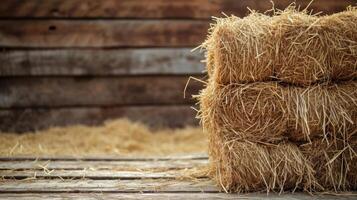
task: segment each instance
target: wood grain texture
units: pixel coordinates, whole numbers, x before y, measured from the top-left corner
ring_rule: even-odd
[[[34,47],[39,48],[44,47],[49,48],[72,47],[166,47],[187,47],[196,46],[204,41],[209,25],[209,21],[180,20],[146,20],[142,21],[138,20],[0,20],[0,46],[5,47]]]
[[[191,153],[189,154],[182,154],[162,156],[154,156],[156,155],[148,156],[127,156],[123,155],[119,156],[108,155],[110,156],[102,155],[97,155],[83,156],[85,157],[73,155],[69,156],[41,156],[37,157],[31,156],[0,156],[0,162],[3,161],[159,161],[182,160],[207,160],[208,158],[207,153]]]
[[[102,124],[104,121],[117,118],[125,117],[134,121],[140,121],[152,127],[176,127],[193,126],[198,125],[198,121],[195,117],[196,113],[190,106],[127,106],[123,107],[94,107],[88,108],[84,107],[78,108],[57,108],[59,109],[49,108],[33,109],[29,108],[21,109],[4,109],[0,110],[0,132],[19,132],[32,131],[55,126],[65,126],[78,124],[95,125]]]
[[[193,80],[188,86],[186,92],[187,98],[184,98],[184,92],[185,86],[188,80],[188,76],[144,76],[142,77],[49,77],[8,77],[0,79],[0,108],[15,108],[38,107],[53,107],[76,106],[107,106],[130,105],[151,105],[184,104],[194,103],[191,94],[198,94],[199,89],[203,88],[203,84]]]
[[[60,180],[62,179],[48,180],[38,179],[36,180],[25,180],[21,181],[15,180],[7,180],[0,182],[0,192],[22,192],[33,193],[44,192],[48,193],[55,192],[78,192],[82,193],[87,192],[124,193],[181,193],[217,193],[222,191],[208,179],[200,179],[196,181],[182,180],[158,179],[149,179],[127,180]],[[308,194],[288,194],[281,196],[273,193],[272,199],[316,199],[344,199],[351,200],[356,198],[356,194],[350,193],[345,195],[329,196],[328,195],[322,196],[312,196]],[[265,192],[262,194],[247,194],[257,198],[255,199],[260,199],[265,196],[270,199]]]
[[[158,169],[156,170],[162,169],[166,170],[173,169],[181,169],[206,166],[208,163],[208,159],[204,160],[169,160],[147,161],[4,161],[0,162],[0,170],[31,170],[35,169],[42,170],[44,169],[49,170],[90,170],[117,170],[124,171],[128,170],[132,171],[143,170]]]
[[[1,157],[0,168],[0,176],[4,177],[0,181],[0,199],[7,199],[114,199],[223,199],[235,199],[240,198],[250,200],[266,199],[273,200],[292,200],[301,199],[305,200],[320,199],[346,199],[344,200],[356,199],[356,192],[339,193],[338,195],[325,195],[317,194],[313,195],[306,193],[295,192],[293,193],[287,192],[282,194],[270,193],[227,194],[220,190],[213,181],[204,176],[196,177],[194,179],[187,177],[186,169],[207,166],[208,162],[207,158],[197,157],[197,155],[188,155],[185,157],[159,157],[155,160],[148,160],[133,157],[128,160],[121,158],[117,158],[117,160],[106,160],[107,158],[96,157],[86,161],[76,160],[72,158],[53,158],[52,161],[37,161],[33,158],[14,158],[18,161],[12,161],[8,158]]]
[[[106,199],[129,200],[139,200],[143,199],[158,200],[194,200],[198,199],[213,200],[218,200],[216,199],[222,200],[231,199],[229,200],[237,199],[238,196],[236,194],[214,193],[51,193],[33,193],[19,194],[9,193],[1,194],[0,192],[0,198],[4,200],[36,200],[40,199],[47,200],[73,199],[90,200]],[[253,197],[249,199],[259,200],[257,198]],[[247,197],[243,199],[248,199]],[[325,200],[330,200],[329,198]]]
[[[107,199],[130,200],[150,199],[155,200],[194,200],[198,199],[213,200],[234,200],[238,199],[253,200],[354,200],[356,197],[356,193],[352,194],[348,193],[344,195],[314,195],[303,193],[298,193],[296,192],[292,194],[288,193],[282,194],[268,193],[270,194],[262,193],[236,194],[218,193],[209,193],[199,192],[197,193],[37,193],[15,194],[8,193],[2,194],[0,192],[0,198],[6,200],[35,200],[42,199],[46,200],[61,199],[77,199],[90,200]]]
[[[220,16],[222,12],[229,15],[234,14],[239,16],[243,16],[248,12],[247,7],[256,10],[264,11],[270,9],[272,5],[269,0],[189,0],[177,0],[173,1],[161,0],[151,0],[149,4],[142,0],[103,0],[99,1],[83,0],[28,0],[24,1],[20,0],[2,0],[0,8],[0,17],[5,18],[96,18],[184,18],[207,19],[212,16]],[[348,5],[357,3],[353,0],[315,0],[312,4],[310,8],[316,11],[323,11],[326,13],[330,13],[342,10]],[[275,8],[284,8],[292,2],[291,0],[280,0],[275,2]],[[297,4],[304,8],[309,4],[310,0],[296,0]]]
[[[213,182],[207,179],[202,179],[198,182],[195,182],[184,180],[156,179],[139,179],[134,181],[132,180],[66,180],[57,179],[51,180],[45,180],[38,179],[36,180],[25,180],[20,182],[17,180],[6,180],[0,182],[0,192],[45,192],[69,192],[73,191],[80,192],[218,192],[219,190],[213,183]]]
[[[36,177],[37,178],[45,178],[49,179],[50,178],[54,179],[58,178],[67,179],[79,179],[86,178],[96,180],[108,180],[119,179],[124,180],[144,179],[142,178],[151,179],[173,179],[183,177],[182,170],[178,170],[156,171],[141,171],[143,170],[138,171],[112,170],[94,170],[88,169],[90,170],[56,170],[49,172],[51,173],[41,170],[20,170],[22,171],[14,170],[0,170],[0,177],[7,179],[23,179]],[[207,178],[205,175],[199,178]]]
[[[0,76],[66,76],[99,75],[154,75],[158,74],[162,75],[197,74],[201,74],[204,70],[204,63],[201,62],[204,58],[203,54],[198,51],[192,52],[190,48],[159,48],[145,49],[107,49],[85,50],[72,49],[58,50],[18,50],[0,51]]]

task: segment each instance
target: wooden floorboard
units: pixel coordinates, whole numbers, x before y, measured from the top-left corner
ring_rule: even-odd
[[[207,155],[203,154],[192,155],[169,157],[90,157],[83,158],[65,157],[0,157],[0,199],[110,199],[202,199],[245,199],[249,200],[268,199],[280,200],[285,199],[291,200],[300,199],[306,200],[315,199],[324,199],[328,200],[337,199],[347,199],[345,200],[357,199],[357,193],[344,193],[337,196],[329,195],[316,195],[312,196],[306,193],[286,193],[281,195],[274,193],[267,194],[263,193],[237,194],[229,194],[223,193],[219,187],[204,174],[208,162]]]
[[[50,170],[55,169],[79,170],[84,169],[97,169],[95,170],[104,169],[114,169],[118,170],[121,169],[125,170],[130,169],[157,169],[161,168],[166,169],[177,169],[197,167],[206,165],[209,162],[206,160],[166,160],[160,161],[161,160],[157,161],[102,161],[4,161],[0,162],[0,170],[11,170],[42,169],[46,169]]]
[[[153,161],[176,160],[207,160],[209,156],[205,153],[196,153],[194,154],[187,154],[189,155],[182,154],[178,154],[170,156],[138,156],[132,157],[134,156],[105,156],[101,155],[81,156],[40,156],[36,157],[32,156],[0,156],[0,161],[49,161],[47,160],[54,161]]]
[[[151,171],[141,171],[136,170],[132,171],[126,170],[93,170],[89,169],[87,170],[0,170],[0,177],[7,179],[19,179],[40,178],[55,179],[53,178],[72,179],[80,179],[85,178],[97,180],[103,180],[124,179],[128,180],[135,179],[141,179],[145,178],[156,179],[177,179],[184,176],[185,172],[190,172],[186,169],[175,170]],[[208,178],[203,175],[198,178]]]
[[[264,193],[240,194],[212,193],[38,193],[16,194],[2,193],[0,195],[0,199],[9,200],[19,199],[20,200],[30,200],[45,199],[43,200],[52,199],[81,199],[86,200],[109,199],[121,199],[125,200],[140,199],[167,200],[167,199],[174,200],[191,199],[220,200],[236,199],[255,200],[259,200],[263,199],[268,200],[337,200],[351,200],[356,199],[356,195],[349,195],[347,194],[342,196],[326,195],[311,195],[303,193],[285,194],[280,195],[278,194],[270,194],[268,195]]]
[[[96,193],[74,193],[52,194],[39,194],[33,193],[31,194],[0,194],[0,199],[26,199],[30,200],[37,199],[67,199],[78,198],[86,200],[105,199],[145,199],[166,200],[168,199],[172,200],[191,199],[198,199],[213,200],[220,199],[224,200],[229,199],[235,199],[258,200],[263,199],[270,200],[295,200],[299,199],[304,200],[308,200],[312,199],[317,200],[328,200],[341,199],[349,200],[356,199],[356,196],[346,195],[347,196],[319,195],[310,196],[312,195],[298,193],[294,194],[283,194],[285,195],[272,194],[268,195],[264,194],[250,194],[246,195],[242,194],[238,195],[236,194],[214,193],[153,193],[145,193],[141,194],[135,193],[130,193],[126,194],[120,193],[104,193],[100,194]]]
[[[57,179],[29,179],[27,180],[2,180],[0,183],[0,192],[47,192],[127,192],[178,192],[219,192],[219,188],[215,186],[213,182],[208,179],[200,179],[196,181],[190,180],[152,179],[122,180],[93,180],[89,179],[71,180],[63,179],[65,180]]]

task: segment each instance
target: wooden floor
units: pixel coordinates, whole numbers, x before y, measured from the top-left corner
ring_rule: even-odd
[[[203,175],[197,177],[193,179],[187,176],[194,169],[204,167],[208,162],[207,157],[203,155],[192,155],[189,156],[153,158],[87,158],[83,159],[69,158],[32,158],[24,157],[0,158],[0,175],[2,178],[0,181],[0,199],[67,199],[71,198],[78,199],[181,199],[236,199],[237,197],[245,199],[357,199],[357,196],[353,195],[334,196],[330,195],[317,195],[311,196],[307,194],[300,193],[279,195],[262,193],[260,194],[227,194],[220,191],[213,182]]]

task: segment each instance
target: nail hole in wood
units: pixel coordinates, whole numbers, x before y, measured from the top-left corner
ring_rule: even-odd
[[[48,29],[50,31],[55,31],[56,30],[56,26],[52,25],[50,25]]]

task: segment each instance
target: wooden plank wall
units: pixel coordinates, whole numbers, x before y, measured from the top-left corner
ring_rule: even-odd
[[[103,0],[99,1],[83,0],[2,0],[0,4],[0,132],[13,131],[19,132],[72,124],[100,124],[105,120],[120,117],[127,117],[133,120],[138,120],[154,126],[170,126],[177,127],[189,125],[197,125],[198,121],[194,117],[196,113],[191,107],[195,103],[191,98],[183,99],[183,91],[189,75],[204,79],[204,64],[199,61],[204,58],[200,52],[191,53],[190,50],[198,45],[205,39],[212,16],[222,16],[221,12],[244,17],[248,12],[248,8],[264,11],[272,7],[270,0],[177,0],[173,1],[161,0]],[[347,5],[355,5],[357,0],[315,0],[310,6],[310,10],[328,13],[344,10]],[[192,80],[187,89],[187,96],[197,93],[203,84]],[[275,1],[275,8],[283,8],[290,4],[290,0]],[[297,0],[297,4],[304,8],[309,4],[311,0]]]

